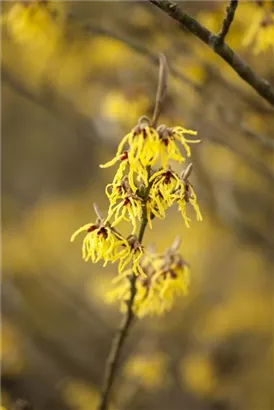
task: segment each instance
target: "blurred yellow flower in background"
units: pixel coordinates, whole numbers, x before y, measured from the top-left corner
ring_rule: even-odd
[[[201,354],[195,354],[193,353],[181,361],[179,366],[182,386],[187,385],[189,389],[195,391],[195,393],[202,396],[206,395],[210,396],[214,391],[217,385],[217,381],[214,370],[213,366],[208,357],[206,357]]]
[[[135,383],[139,383],[143,386],[148,389],[154,389],[158,388],[162,386],[166,379],[167,373],[167,367],[168,357],[163,353],[159,351],[154,351],[153,353],[147,354],[136,354],[129,358],[126,364],[124,369],[124,373],[127,378],[133,379]]]
[[[72,408],[76,410],[86,410],[95,409],[98,403],[99,397],[99,392],[92,385],[79,381],[80,380],[70,378],[64,381],[60,385],[60,389],[64,398],[65,402]],[[115,409],[111,404],[109,409],[113,410]]]
[[[259,54],[260,52],[264,52],[272,47],[272,51],[274,52],[274,11],[264,6],[265,1],[259,6],[255,1],[254,8],[254,12],[250,26],[247,31],[243,40],[243,46],[249,46],[251,45],[255,54]]]

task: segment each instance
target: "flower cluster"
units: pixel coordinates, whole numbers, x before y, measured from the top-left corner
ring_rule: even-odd
[[[173,245],[162,254],[152,254],[148,256],[144,256],[141,260],[140,264],[145,275],[139,275],[136,279],[136,293],[132,309],[135,315],[141,318],[147,315],[161,315],[172,308],[176,296],[187,294],[190,281],[189,276],[189,267],[178,251],[180,241],[176,240]],[[114,278],[115,288],[107,294],[107,301],[119,300],[121,303],[121,310],[124,311],[127,309],[127,302],[130,298],[131,284],[126,275]]]
[[[182,144],[189,158],[191,153],[189,144],[201,142],[198,140],[193,140],[185,138],[185,134],[192,135],[197,135],[197,132],[179,127],[168,128],[164,124],[155,129],[151,126],[150,121],[147,117],[143,116],[139,120],[137,125],[122,140],[118,147],[116,155],[112,160],[101,166],[101,168],[107,168],[119,162],[119,166],[114,180],[114,184],[119,180],[128,166],[129,172],[129,181],[131,189],[136,193],[137,187],[135,181],[134,174],[137,175],[136,180],[143,183],[147,187],[149,183],[149,169],[156,164],[159,159],[162,167],[166,168],[169,160],[174,160],[180,163],[184,162],[185,158],[181,153],[176,143],[177,140]],[[129,146],[125,149],[126,144]]]
[[[171,160],[181,164],[191,155],[190,145],[201,141],[197,139],[187,138],[187,135],[196,136],[197,132],[180,127],[168,127],[164,125],[153,127],[147,117],[141,117],[137,124],[122,140],[118,147],[115,158],[100,167],[105,168],[118,164],[117,171],[112,182],[106,186],[106,195],[109,201],[108,215],[103,218],[95,205],[98,221],[83,226],[74,233],[71,238],[72,242],[79,233],[85,232],[82,249],[84,261],[92,260],[95,264],[100,260],[104,260],[104,266],[109,262],[118,262],[118,275],[115,279],[116,286],[112,294],[111,299],[121,300],[122,310],[128,306],[127,302],[131,297],[133,277],[135,288],[135,295],[132,308],[135,314],[140,317],[150,314],[162,314],[173,306],[175,296],[187,293],[189,281],[189,270],[188,266],[178,252],[178,245],[172,247],[161,255],[150,253],[140,244],[143,235],[142,230],[147,223],[152,228],[154,218],[165,219],[167,209],[176,203],[186,225],[189,228],[190,218],[186,212],[189,203],[196,213],[197,220],[202,220],[195,192],[189,180],[193,164],[188,165],[184,171],[179,174],[173,170],[169,162]],[[133,227],[128,237],[124,237],[118,230],[118,226],[123,220]],[[140,226],[139,236],[135,235]]]
[[[267,2],[259,1],[254,3],[254,14],[249,28],[244,38],[243,43],[246,46],[253,45],[254,54],[258,54],[261,52],[263,52],[272,47],[274,52],[274,8],[272,2]]]
[[[80,233],[85,232],[86,234],[83,241],[82,248],[82,256],[85,261],[91,260],[94,264],[100,260],[104,260],[103,266],[106,266],[109,262],[113,263],[119,260],[119,265],[118,270],[121,275],[128,264],[132,262],[132,270],[137,274],[141,273],[139,261],[143,253],[143,248],[137,239],[136,235],[131,235],[126,239],[115,229],[114,225],[111,225],[107,220],[102,218],[96,205],[94,205],[95,211],[97,215],[97,219],[95,223],[90,223],[81,227],[72,235],[71,240],[72,242]]]
[[[152,127],[147,117],[141,117],[136,127],[121,140],[115,158],[100,167],[106,168],[119,163],[113,182],[107,186],[107,195],[110,201],[110,206],[108,214],[108,220],[114,216],[114,226],[122,220],[131,221],[133,226],[133,234],[135,233],[142,214],[142,208],[145,207],[149,225],[152,229],[152,219],[156,217],[161,219],[165,218],[165,211],[176,202],[186,224],[188,227],[190,219],[186,214],[186,207],[188,202],[194,207],[198,221],[202,219],[193,188],[182,172],[181,177],[168,165],[169,159],[181,163],[186,159],[175,142],[180,142],[186,153],[187,158],[191,156],[190,144],[201,142],[197,139],[188,139],[184,135],[197,135],[195,131],[187,130],[182,127],[167,128],[164,124],[155,129]],[[141,192],[149,188],[149,193],[145,201]],[[158,169],[152,169],[159,163]]]

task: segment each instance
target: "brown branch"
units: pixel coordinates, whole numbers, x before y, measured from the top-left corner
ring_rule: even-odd
[[[111,391],[116,373],[117,373],[119,362],[123,346],[126,338],[133,323],[135,315],[133,311],[133,306],[134,300],[136,293],[136,276],[133,272],[129,279],[130,283],[130,298],[127,303],[127,312],[123,318],[120,326],[115,337],[112,342],[111,349],[107,361],[102,391],[99,404],[98,406],[98,410],[107,410]],[[147,217],[146,202],[150,188],[150,185],[145,192],[144,197],[144,202],[142,210],[142,218],[138,237],[138,241],[141,243],[143,238],[148,221]]]
[[[182,25],[184,29],[188,30],[206,44],[217,54],[232,67],[233,70],[246,82],[261,96],[270,104],[274,107],[274,91],[269,82],[259,76],[253,71],[251,67],[246,64],[225,42],[221,43],[218,42],[218,36],[214,34],[195,19],[184,12],[177,3],[166,0],[148,0],[154,5],[160,9]]]
[[[134,314],[132,308],[133,303],[136,291],[135,287],[135,278],[134,280],[134,284],[132,281],[132,288],[135,291],[131,291],[131,297],[128,303],[128,307],[127,312],[123,318],[119,329],[116,334],[115,338],[113,339],[110,353],[108,357],[104,379],[103,387],[100,402],[97,410],[107,410],[111,390],[121,354],[123,345],[126,338],[128,334],[129,330],[134,318]],[[134,277],[136,278],[135,274]]]
[[[223,21],[222,29],[220,31],[218,35],[218,41],[216,41],[220,44],[224,42],[225,38],[229,31],[231,25],[234,19],[235,14],[238,4],[238,0],[230,0],[230,2],[226,9],[226,16],[224,20]]]
[[[99,404],[97,408],[99,410],[107,410],[109,403],[110,395],[115,377],[118,369],[120,357],[125,340],[133,323],[135,316],[133,309],[135,294],[136,296],[136,276],[133,272],[129,277],[130,289],[130,297],[127,303],[127,311],[122,321],[118,331],[112,342],[111,349],[107,360],[102,391]],[[164,54],[160,54],[159,58],[160,64],[159,71],[158,84],[154,111],[152,124],[153,128],[157,126],[157,122],[165,95],[166,95],[167,81],[167,73],[168,75],[166,58]],[[142,196],[143,203],[142,206],[142,210],[141,223],[137,240],[141,245],[148,222],[147,211],[147,202],[151,186],[151,184],[149,184]],[[151,171],[150,167],[147,167],[148,175],[151,176]]]
[[[167,80],[168,70],[167,63],[165,55],[162,52],[159,56],[160,67],[159,71],[158,86],[155,103],[154,111],[152,119],[152,126],[153,128],[157,124],[162,107],[166,95],[167,85]]]

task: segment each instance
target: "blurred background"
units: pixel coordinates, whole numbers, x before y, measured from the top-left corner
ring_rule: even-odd
[[[274,116],[272,108],[246,84],[211,50],[148,2],[42,2],[30,20],[21,21],[17,2],[2,2],[2,261],[2,404],[8,409],[88,410],[96,408],[106,359],[114,332],[120,321],[119,307],[106,304],[105,295],[115,274],[115,266],[101,268],[100,264],[84,263],[81,257],[81,237],[71,245],[70,236],[78,227],[94,220],[93,201],[97,202],[104,213],[108,209],[103,187],[112,179],[114,169],[100,170],[98,165],[112,158],[118,142],[136,123],[141,114],[152,114],[158,75],[157,52],[165,52],[170,68],[168,95],[160,122],[197,130],[202,143],[193,147],[194,170],[191,181],[197,193],[204,221],[197,224],[194,214],[191,229],[186,228],[175,208],[168,213],[168,220],[155,222],[153,231],[146,231],[145,244],[154,243],[162,252],[179,233],[182,238],[181,252],[192,267],[192,283],[189,295],[178,300],[174,309],[162,318],[147,318],[137,322],[127,341],[122,360],[123,365],[114,388],[112,409],[149,410],[273,410],[273,145]],[[227,42],[260,74],[274,84],[274,55],[272,49],[257,57],[242,41],[257,6],[254,2],[240,2]],[[181,2],[186,10],[214,32],[219,32],[227,2]]]

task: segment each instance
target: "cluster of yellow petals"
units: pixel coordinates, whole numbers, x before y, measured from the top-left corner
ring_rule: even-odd
[[[135,276],[136,291],[132,307],[135,314],[140,317],[156,314],[160,315],[172,308],[176,296],[186,294],[189,286],[189,268],[177,251],[177,246],[173,246],[163,254],[149,254],[139,242],[136,235],[138,225],[146,220],[151,228],[153,218],[165,218],[167,209],[176,203],[187,227],[191,219],[187,214],[187,203],[191,204],[196,213],[197,220],[202,220],[195,192],[189,181],[189,177],[192,167],[191,163],[179,176],[169,165],[170,159],[182,164],[186,158],[191,156],[190,144],[200,142],[200,140],[187,139],[185,135],[196,135],[195,131],[187,130],[182,127],[167,128],[164,124],[155,129],[151,126],[149,120],[145,117],[141,117],[136,127],[124,137],[118,147],[115,158],[100,167],[106,168],[119,163],[118,168],[113,180],[106,188],[109,205],[107,216],[103,219],[97,209],[98,220],[95,224],[84,225],[73,234],[72,241],[80,232],[87,232],[83,242],[83,259],[97,262],[102,259],[105,265],[109,262],[118,262],[118,274],[114,280],[115,288],[109,295],[109,300],[120,300],[122,310],[127,309],[128,301],[131,297],[133,272]],[[117,230],[117,226],[123,221],[129,222],[132,226],[131,234],[126,240]],[[182,155],[178,142],[183,148],[186,155]]]
[[[174,160],[180,163],[184,162],[185,158],[181,153],[175,142],[179,141],[186,151],[186,154],[189,158],[191,154],[189,144],[194,143],[199,143],[201,140],[193,140],[185,138],[185,134],[193,135],[197,135],[197,132],[179,127],[169,128],[164,125],[159,126],[156,131],[150,124],[149,120],[145,117],[141,117],[137,125],[122,140],[118,147],[115,157],[110,161],[102,165],[101,168],[106,168],[120,162],[120,164],[114,179],[114,183],[121,179],[127,165],[131,172],[128,176],[131,189],[136,192],[137,186],[133,176],[136,176],[136,181],[144,183],[148,187],[149,181],[148,169],[159,161],[161,167],[166,168],[167,164],[169,160]],[[125,144],[128,144],[128,149],[125,150]]]
[[[176,296],[186,295],[188,291],[190,281],[189,274],[189,268],[177,250],[172,247],[163,254],[142,257],[141,264],[144,274],[137,276],[135,284],[136,290],[133,307],[133,311],[135,315],[141,318],[145,316],[161,315],[172,308],[175,302]],[[127,275],[131,275],[129,270],[123,276],[119,276],[113,280],[115,286],[113,290],[108,293],[107,298],[108,302],[119,300],[121,305],[121,311],[124,312],[127,308],[127,301],[130,299],[131,285]]]
[[[180,212],[182,216],[186,226],[189,228],[191,219],[187,214],[187,203],[190,203],[196,213],[196,217],[197,221],[202,221],[202,217],[199,206],[197,202],[197,197],[194,191],[193,187],[188,180],[189,179],[187,179],[183,181],[183,185],[181,185],[180,190],[176,192],[173,196],[175,201],[177,201],[178,205],[178,209]]]
[[[111,226],[116,226],[123,220],[132,223],[133,227],[132,234],[135,234],[137,230],[137,221],[141,221],[142,207],[142,198],[134,194],[130,186],[128,181],[128,177],[124,177],[119,184],[112,183],[107,185],[106,193],[109,199],[110,203],[107,220],[108,221],[114,217],[114,221]],[[111,189],[111,192],[108,190]]]
[[[177,145],[179,141],[186,152],[187,157],[191,156],[190,144],[200,142],[200,140],[187,139],[184,134],[197,135],[196,131],[188,130],[179,126],[171,128],[162,125],[155,129],[150,125],[149,119],[141,116],[137,125],[122,140],[118,147],[115,158],[100,167],[107,168],[119,162],[118,169],[112,183],[107,185],[106,193],[110,202],[107,221],[113,219],[112,226],[116,226],[122,221],[130,221],[133,227],[132,234],[136,233],[138,223],[141,219],[143,206],[146,206],[147,215],[150,228],[152,228],[152,219],[156,217],[161,219],[165,218],[165,211],[177,201],[187,227],[191,218],[186,216],[187,201],[191,203],[197,213],[197,220],[201,220],[201,215],[193,188],[189,183],[187,184],[168,166],[168,162],[172,160],[182,163],[185,159]],[[140,194],[140,186],[149,187],[149,194],[145,204]],[[160,163],[160,169],[152,173],[152,167]],[[189,185],[191,195],[184,194]]]
[[[138,263],[143,255],[143,248],[137,239],[136,235],[131,235],[126,239],[107,221],[98,216],[96,223],[92,223],[86,224],[75,231],[71,237],[71,242],[73,242],[78,235],[84,232],[86,234],[83,240],[82,247],[82,256],[85,261],[91,260],[94,264],[101,260],[105,261],[103,265],[105,267],[109,262],[113,263],[119,260],[118,270],[119,274],[122,274],[129,264],[132,264],[131,269],[136,275],[144,273]],[[95,210],[98,215],[98,211],[95,205]]]
[[[184,178],[183,174],[180,178],[176,172],[170,169],[161,170],[153,174],[150,180],[152,183],[147,204],[147,210],[149,226],[152,227],[152,218],[157,217],[163,219],[165,218],[165,211],[175,203],[178,203],[178,208],[182,216],[186,226],[189,227],[190,217],[187,216],[187,204],[190,203],[196,212],[197,221],[202,221],[202,216],[197,201],[197,197],[192,186],[188,180],[188,178]]]
[[[259,4],[255,2],[254,7],[254,11],[253,18],[251,22],[250,26],[243,40],[243,45],[246,46],[252,45],[254,54],[259,54],[260,52],[264,52],[270,48],[274,49],[274,11],[273,4],[270,5],[270,9],[264,1]]]
[[[104,260],[104,266],[106,266],[108,262],[114,262],[126,258],[130,252],[130,247],[127,241],[116,231],[108,224],[103,221],[98,221],[94,224],[87,224],[79,228],[71,237],[71,243],[80,233],[85,232],[86,234],[83,241],[82,248],[82,258],[86,261],[90,260],[95,263],[102,259]]]

